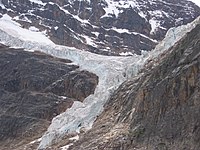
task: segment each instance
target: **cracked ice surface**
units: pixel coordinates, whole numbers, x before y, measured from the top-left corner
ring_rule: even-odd
[[[53,141],[58,141],[60,137],[64,136],[66,133],[79,132],[80,126],[90,130],[95,119],[103,110],[103,106],[109,98],[110,94],[124,81],[129,78],[137,74],[139,70],[143,67],[147,59],[155,58],[161,53],[166,50],[193,28],[195,24],[199,23],[200,17],[194,23],[183,26],[176,28],[170,29],[166,37],[155,49],[150,52],[146,52],[139,56],[135,55],[127,57],[103,56],[63,46],[56,45],[51,42],[48,44],[32,41],[22,39],[12,35],[11,33],[14,33],[11,29],[7,30],[3,30],[0,27],[0,41],[5,44],[11,46],[18,47],[22,47],[29,51],[37,50],[41,51],[45,53],[50,54],[57,57],[71,60],[75,63],[80,66],[80,69],[84,69],[96,74],[99,78],[99,83],[96,88],[94,94],[88,96],[83,102],[74,102],[73,106],[69,109],[68,109],[63,113],[57,116],[53,119],[51,124],[46,132],[43,136],[40,144],[38,149],[42,149],[52,144]],[[30,36],[32,34],[26,34]],[[13,30],[16,28],[11,28]]]
[[[70,59],[75,63],[80,66],[80,69],[84,69],[94,73],[99,77],[99,82],[96,88],[94,93],[86,98],[83,103],[81,102],[74,102],[73,106],[65,112],[57,116],[52,120],[52,124],[49,127],[47,131],[42,138],[39,148],[43,148],[51,144],[51,142],[59,137],[62,137],[64,134],[76,131],[78,132],[80,128],[80,123],[83,128],[90,129],[97,115],[99,115],[103,110],[103,106],[108,99],[111,93],[128,77],[134,75],[137,71],[139,69],[137,65],[131,70],[128,70],[127,65],[131,62],[140,62],[141,57],[136,55],[133,57],[123,57],[107,56],[103,56],[79,50],[56,45],[43,45],[45,44],[40,45],[39,43],[21,40],[15,37],[13,37],[2,31],[0,31],[1,36],[1,41],[8,45],[16,47],[22,47],[28,50],[38,50],[57,57],[61,58]]]

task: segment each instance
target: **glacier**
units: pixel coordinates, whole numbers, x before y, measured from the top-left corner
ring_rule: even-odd
[[[91,128],[93,123],[98,115],[103,111],[103,107],[109,98],[112,93],[119,87],[119,85],[127,79],[132,77],[136,75],[149,59],[155,59],[162,53],[167,50],[172,46],[179,40],[188,32],[196,26],[196,24],[200,24],[200,16],[195,21],[187,25],[182,26],[175,28],[170,29],[167,34],[164,40],[157,45],[155,49],[150,52],[143,52],[142,55],[135,55],[126,57],[114,56],[103,56],[69,47],[58,45],[56,45],[49,40],[49,42],[45,37],[45,43],[43,43],[41,39],[35,39],[31,42],[32,31],[28,30],[26,35],[18,35],[23,33],[19,31],[21,27],[20,26],[9,28],[9,25],[5,26],[9,21],[6,22],[0,19],[0,42],[6,45],[13,47],[19,47],[24,48],[29,51],[40,51],[53,56],[73,61],[73,63],[79,65],[81,70],[86,70],[95,74],[99,77],[99,82],[95,90],[94,94],[90,95],[82,102],[76,101],[70,109],[68,109],[63,113],[53,118],[52,122],[45,134],[43,135],[38,149],[43,149],[46,147],[51,145],[53,141],[59,141],[65,134],[74,132],[79,133],[80,129],[83,128],[87,130]],[[17,36],[14,34],[17,33]]]

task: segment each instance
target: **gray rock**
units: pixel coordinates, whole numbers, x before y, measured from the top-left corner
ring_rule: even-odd
[[[149,51],[153,49],[157,43],[156,41],[159,41],[163,39],[168,29],[175,26],[186,24],[192,21],[200,15],[200,8],[188,1],[184,0],[168,0],[151,2],[151,1],[136,0],[135,5],[131,5],[131,1],[121,1],[115,0],[111,3],[116,3],[116,9],[120,12],[117,15],[114,11],[109,14],[106,14],[106,8],[111,5],[105,1],[99,0],[84,1],[76,0],[73,1],[69,0],[42,0],[44,6],[37,3],[23,0],[1,0],[7,9],[0,8],[0,13],[4,14],[6,13],[13,17],[18,15],[19,19],[15,20],[25,28],[29,28],[30,26],[34,26],[38,28],[42,31],[46,30],[48,35],[52,41],[58,44],[64,45],[104,55],[118,55],[122,52],[128,52],[140,54],[142,50]],[[153,26],[149,23],[153,20],[156,21],[159,25],[155,32],[151,32]],[[124,7],[125,3],[129,3],[129,7]],[[115,31],[115,29],[120,29],[120,32]],[[31,23],[25,20],[29,19]],[[89,37],[90,41],[86,41]]]
[[[86,71],[80,71],[78,66],[70,64],[72,61],[57,58],[38,52],[27,52],[21,49],[13,49],[1,45],[0,48],[0,127],[0,149],[5,150],[16,149],[22,145],[26,144],[42,136],[50,124],[53,118],[63,112],[68,108],[70,108],[75,100],[82,100],[94,92],[95,88],[98,83],[98,77],[95,75]]]
[[[164,54],[159,59],[156,67],[151,67],[155,65],[155,62],[149,62],[138,77],[134,78],[123,83],[115,92],[111,97],[108,103],[106,104],[104,112],[98,117],[91,130],[80,135],[80,140],[75,143],[70,149],[77,150],[77,149],[84,150],[102,149],[111,150],[132,150],[136,149],[145,150],[199,150],[200,144],[200,93],[199,89],[200,85],[200,53],[199,49],[200,45],[200,25],[196,25],[198,26],[194,29]]]

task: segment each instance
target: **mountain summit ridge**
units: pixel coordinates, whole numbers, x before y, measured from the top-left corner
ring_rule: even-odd
[[[81,135],[78,141],[69,146],[69,150],[92,150],[96,149],[115,150],[192,150],[199,150],[200,145],[199,141],[200,137],[200,92],[199,88],[200,84],[200,50],[200,20],[196,27],[192,31],[188,33],[164,54],[158,59],[156,65],[154,61],[150,61],[143,69],[140,73],[140,76],[137,76],[126,81],[112,94],[108,102],[105,106],[104,111],[96,120],[91,130]]]
[[[95,119],[103,110],[103,106],[107,101],[109,97],[123,81],[136,75],[141,68],[145,65],[145,62],[150,61],[164,52],[178,40],[184,36],[188,32],[196,26],[199,22],[200,17],[193,22],[185,26],[181,26],[177,28],[171,29],[166,37],[163,42],[158,45],[156,49],[141,55],[136,55],[128,57],[104,56],[99,55],[75,49],[71,49],[68,47],[57,45],[45,45],[41,43],[32,42],[25,40],[19,39],[19,37],[13,36],[7,33],[11,30],[5,30],[7,31],[0,30],[0,37],[1,41],[7,45],[12,46],[23,47],[27,50],[33,51],[38,50],[51,55],[61,58],[68,59],[79,65],[80,69],[84,69],[95,74],[99,77],[99,82],[95,90],[94,94],[89,96],[82,102],[75,102],[72,107],[56,117],[52,121],[52,123],[48,130],[43,136],[40,144],[40,148],[48,147],[56,141],[59,141],[61,137],[65,137],[66,133],[73,133],[76,131],[82,131],[82,129],[87,129],[91,127]],[[177,36],[172,36],[174,34]],[[81,113],[84,112],[84,114]]]
[[[196,123],[194,118],[199,118],[199,105],[194,106],[197,113],[190,109],[193,103],[198,104],[199,70],[199,31],[200,17],[191,23],[184,26],[189,20],[193,20],[198,16],[199,8],[191,3],[178,0],[172,1],[150,0],[145,2],[140,0],[127,1],[97,0],[92,1],[84,0],[80,1],[48,0],[0,0],[2,18],[0,20],[0,42],[10,47],[23,47],[25,51],[12,48],[7,51],[3,45],[2,58],[2,68],[6,70],[13,76],[8,78],[8,82],[1,80],[1,86],[9,91],[0,90],[7,100],[7,94],[20,90],[19,87],[31,89],[40,88],[42,93],[41,102],[54,96],[50,104],[58,106],[58,110],[48,112],[51,107],[47,108],[47,113],[40,113],[35,116],[46,117],[51,120],[51,125],[46,129],[50,122],[38,131],[37,137],[25,134],[24,140],[20,139],[19,145],[12,144],[4,145],[8,150],[13,149],[66,149],[70,148],[79,149],[122,149],[149,148],[159,150],[171,148],[168,144],[175,139],[180,139],[186,136],[176,136],[182,134],[179,129],[183,128],[190,132],[190,138],[198,142],[199,136],[198,119]],[[28,68],[14,66],[10,71],[5,68],[18,56],[26,54],[30,59],[22,60],[22,65]],[[189,118],[192,128],[184,128],[180,121],[184,119]],[[32,102],[32,99],[11,97],[14,103],[18,100],[22,100],[22,104]],[[37,70],[34,78],[24,77],[24,72],[29,74],[32,68]],[[179,111],[182,105],[187,106],[182,109],[191,111],[192,117],[188,116],[187,111]],[[97,55],[99,54],[110,55],[132,55],[127,57]],[[188,98],[195,92],[196,94],[191,104]],[[28,92],[35,101],[36,92]],[[180,148],[188,148],[187,144],[183,143]],[[63,106],[58,104],[58,100],[67,104]],[[72,72],[66,73],[67,68],[72,68]],[[2,76],[6,78],[5,71],[2,71]],[[12,113],[14,109],[10,109],[7,113]],[[5,106],[4,99],[0,105]],[[182,9],[177,12],[172,11],[177,9]],[[53,92],[49,96],[45,93]],[[72,96],[67,100],[65,96]],[[169,111],[172,107],[176,111]],[[56,79],[51,80],[54,74]],[[39,60],[45,57],[47,60]],[[6,58],[9,54],[10,60]],[[178,122],[178,129],[175,127]],[[27,130],[32,129],[27,126]],[[47,81],[49,86],[46,88]],[[162,42],[158,41],[164,38]],[[187,131],[182,133],[186,135]],[[180,19],[183,14],[184,18]],[[125,42],[125,50],[123,47]]]
[[[172,27],[177,26],[191,22],[198,16],[200,15],[200,8],[191,2],[184,0],[166,0],[162,1],[158,0],[150,0],[146,1],[138,0],[92,0],[94,1],[86,0],[66,0],[68,1],[60,0],[31,0],[25,1],[21,0],[2,0],[0,12],[3,14],[7,13],[16,21],[22,25],[23,27],[28,29],[33,26],[39,31],[43,31],[54,43],[68,46],[105,55],[126,55],[141,54],[142,51],[149,51],[155,47],[158,42],[163,39],[168,29]]]

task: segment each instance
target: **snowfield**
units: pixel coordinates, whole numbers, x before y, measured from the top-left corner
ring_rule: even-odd
[[[66,134],[75,132],[79,133],[80,128],[90,129],[97,116],[103,111],[103,107],[109,98],[110,94],[124,81],[129,78],[137,74],[138,72],[144,65],[147,60],[158,57],[162,52],[166,50],[173,45],[195,26],[195,25],[200,23],[200,17],[190,24],[176,28],[170,29],[167,34],[165,39],[153,50],[150,52],[145,52],[141,55],[135,55],[126,57],[104,56],[95,54],[85,51],[81,51],[77,49],[64,46],[56,45],[51,41],[41,32],[36,32],[34,27],[30,30],[22,28],[8,16],[4,15],[0,20],[0,42],[13,47],[20,47],[25,48],[25,50],[33,51],[35,50],[39,51],[61,58],[72,60],[75,64],[79,65],[82,70],[87,70],[95,74],[99,77],[99,83],[96,88],[94,94],[88,96],[83,102],[74,102],[73,106],[69,109],[68,109],[63,113],[57,116],[53,119],[51,124],[46,132],[43,136],[40,143],[38,149],[42,149],[52,144],[53,140],[57,141]]]
[[[43,32],[38,32],[39,29],[38,29],[34,27],[33,26],[29,28],[29,30],[22,28],[20,24],[12,20],[12,19],[9,15],[5,14],[0,20],[0,29],[1,29],[13,36],[22,40],[26,41],[39,42],[45,44],[53,44],[53,42],[49,40]]]

